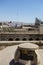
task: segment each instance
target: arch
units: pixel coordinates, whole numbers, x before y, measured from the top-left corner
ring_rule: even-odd
[[[43,39],[43,38],[41,39],[42,41]]]
[[[28,39],[24,38],[21,40],[25,41]]]
[[[33,38],[29,38],[30,41],[34,39]]]
[[[21,39],[17,38],[14,40],[18,41]]]
[[[13,38],[9,38],[8,41],[13,41]]]
[[[37,41],[41,39],[37,38],[36,38]]]

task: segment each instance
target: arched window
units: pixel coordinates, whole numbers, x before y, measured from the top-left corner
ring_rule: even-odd
[[[21,39],[17,38],[14,40],[18,41]]]
[[[42,39],[43,41],[43,38]]]
[[[38,38],[36,38],[36,40],[41,40]]]
[[[30,38],[29,38],[30,41],[34,39]]]
[[[13,38],[9,38],[9,41],[13,41]]]
[[[28,39],[24,38],[21,40],[25,41]]]

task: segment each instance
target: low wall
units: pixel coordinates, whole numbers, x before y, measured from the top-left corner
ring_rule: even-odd
[[[12,45],[17,45],[23,43],[34,43],[39,44],[41,42],[39,41],[0,41],[0,46],[6,45],[10,46],[9,45],[11,46]],[[42,42],[43,44],[43,41]]]

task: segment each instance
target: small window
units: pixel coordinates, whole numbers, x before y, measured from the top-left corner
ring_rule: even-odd
[[[42,39],[43,41],[43,38]]]
[[[24,38],[21,40],[25,41],[28,39]]]
[[[13,41],[13,38],[9,38],[9,41]]]
[[[21,39],[17,38],[14,40],[18,41]]]
[[[30,41],[34,39],[30,38],[29,38]]]
[[[36,38],[36,40],[39,40],[39,38]]]

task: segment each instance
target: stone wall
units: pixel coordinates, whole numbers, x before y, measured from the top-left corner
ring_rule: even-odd
[[[43,40],[43,34],[38,35],[40,34],[0,34],[0,41],[28,41],[37,40],[38,41],[39,40]]]

